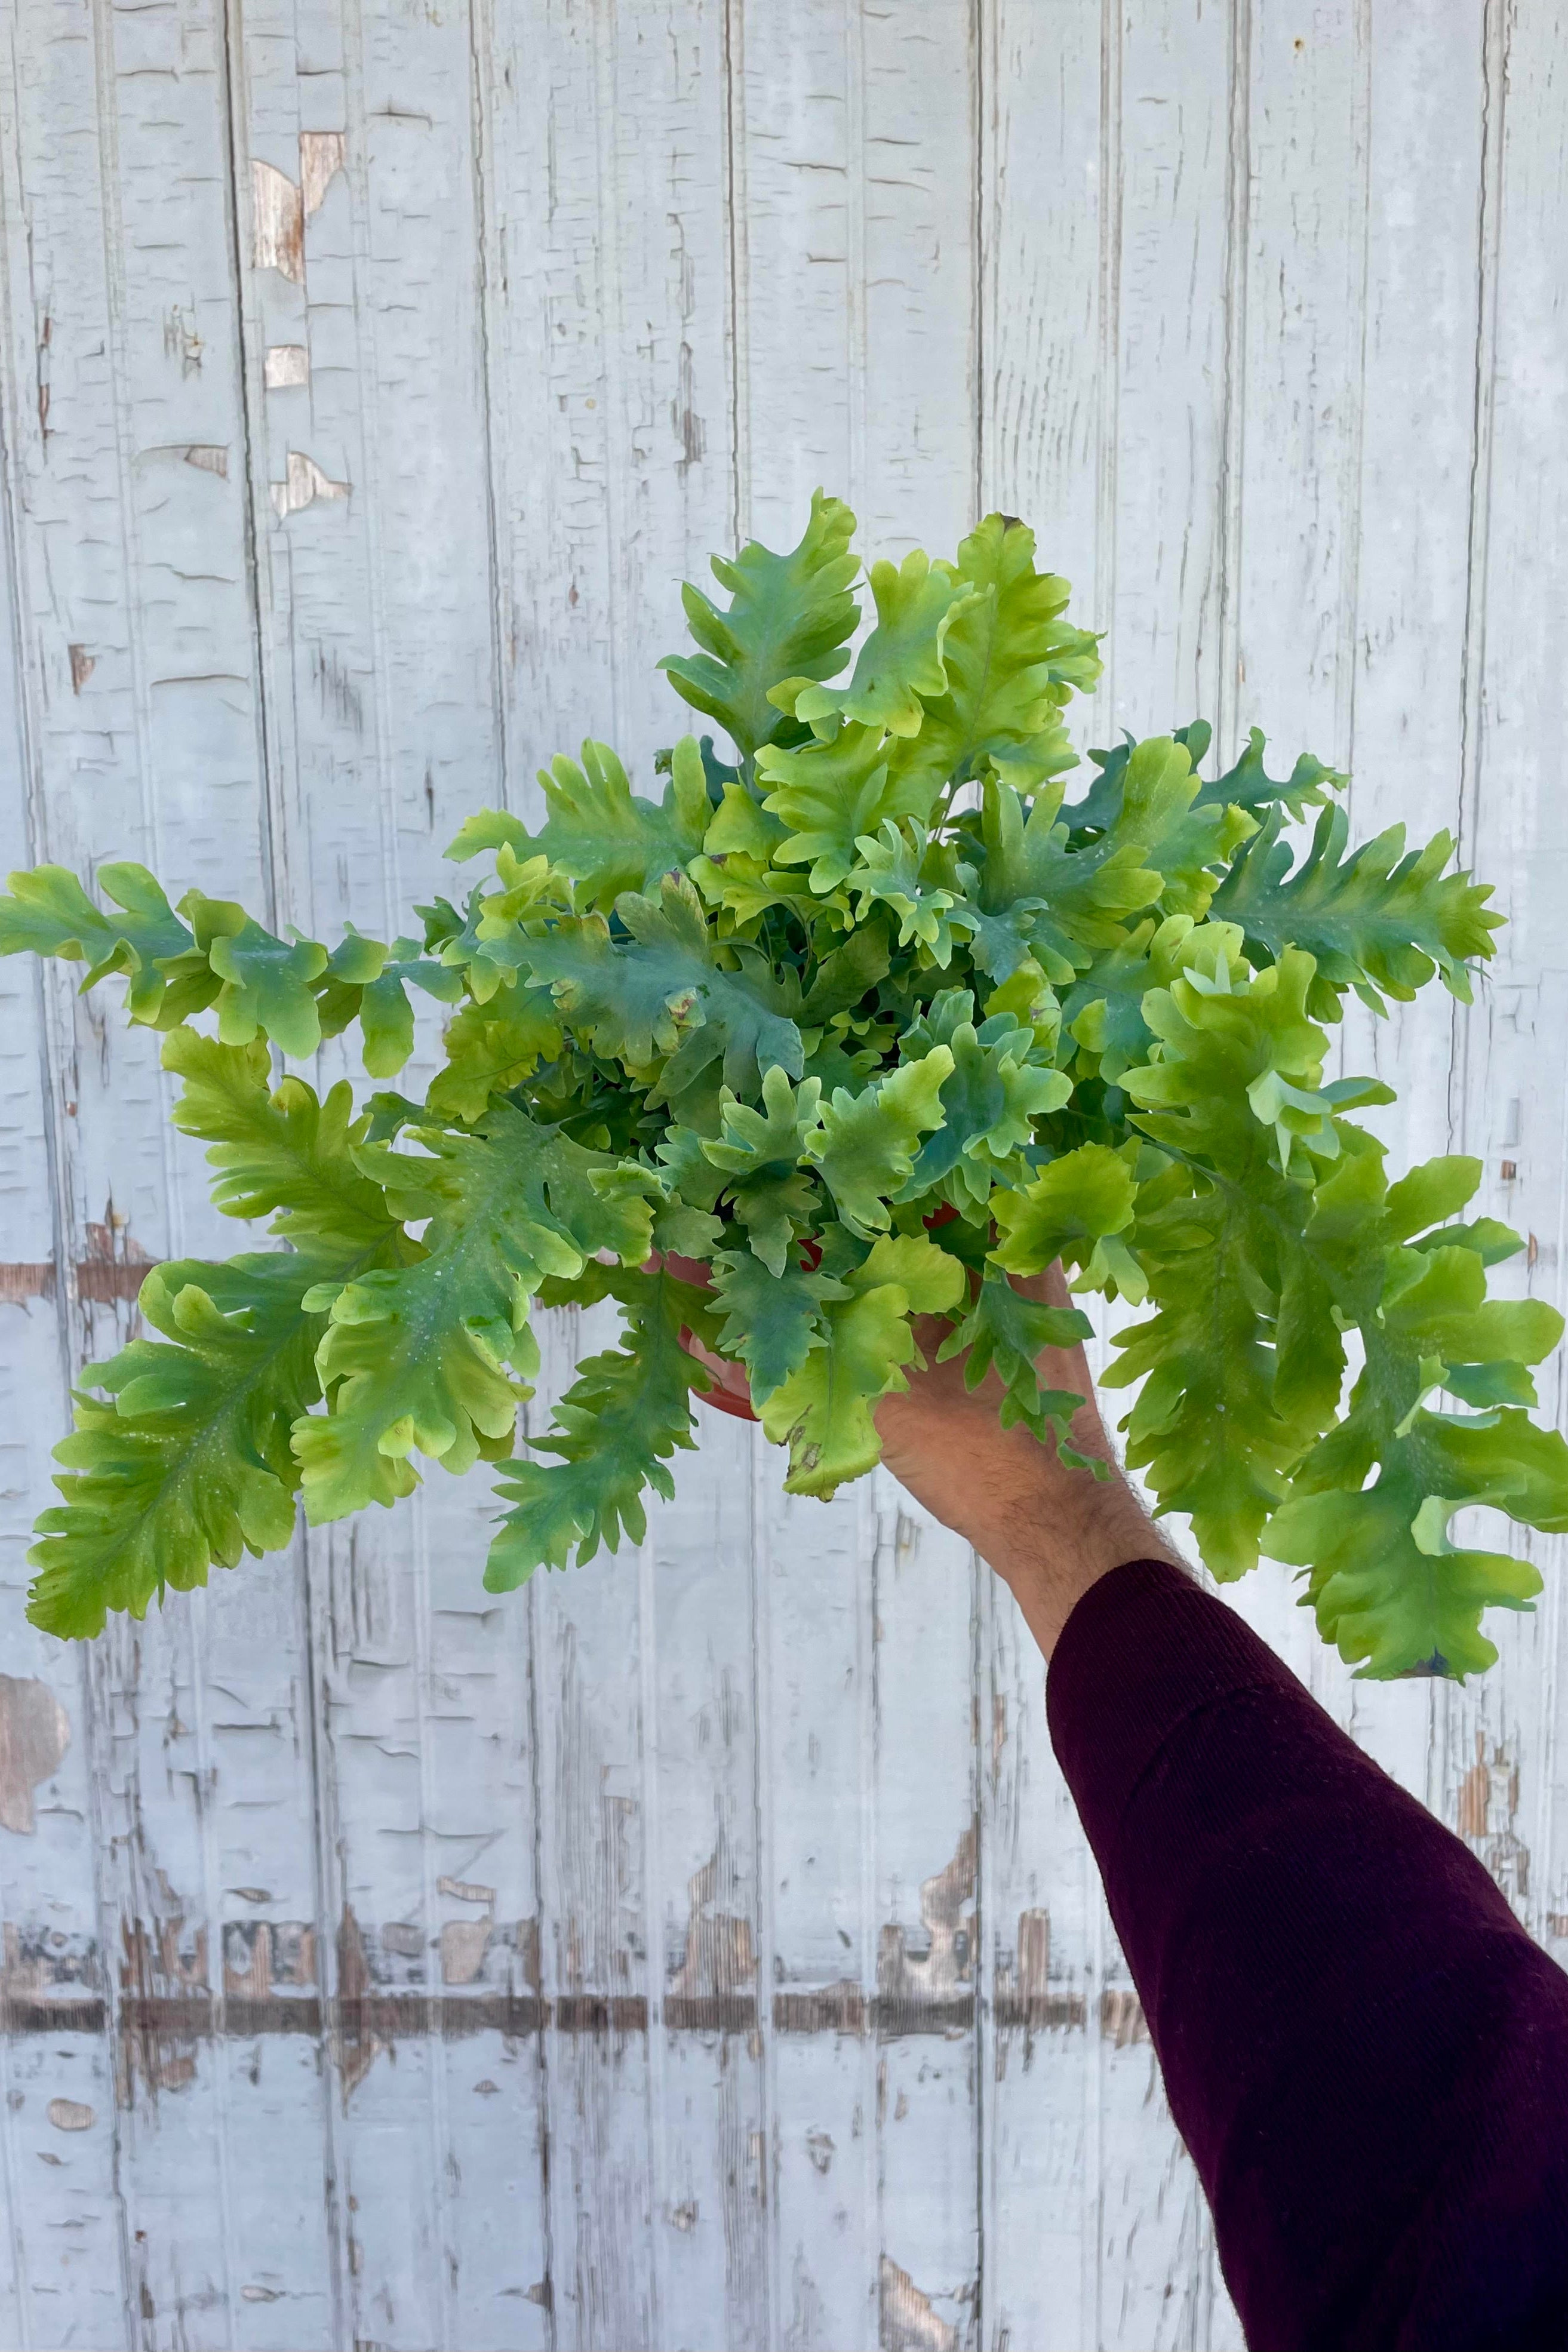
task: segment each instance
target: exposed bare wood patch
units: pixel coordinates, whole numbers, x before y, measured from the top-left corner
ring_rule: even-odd
[[[55,2097],[49,2101],[47,2111],[49,2123],[58,2130],[71,2133],[89,2130],[96,2121],[96,2112],[90,2105],[62,2097]]]
[[[96,667],[96,657],[89,655],[84,645],[73,643],[68,648],[73,694],[79,695]]]
[[[1102,2037],[1120,2049],[1149,2039],[1148,2026],[1141,2000],[1135,1991],[1125,1988],[1109,1988],[1102,1991],[1100,2006],[1100,2025]]]
[[[261,160],[252,159],[253,266],[258,268],[274,268],[295,284],[304,282],[303,210],[300,187],[285,173]]]
[[[85,1303],[108,1304],[138,1299],[142,1283],[153,1262],[126,1226],[125,1220],[111,1210],[102,1222],[89,1222],[85,1226],[86,1253],[75,1268],[78,1298]]]
[[[444,1874],[437,1880],[437,1893],[462,1901],[493,1907],[496,1898],[495,1887],[460,1880]]]
[[[226,479],[228,472],[229,453],[226,446],[216,444],[192,444],[184,450],[184,462],[192,467]]]
[[[309,383],[309,353],[306,345],[279,344],[267,347],[264,358],[264,383],[267,390],[275,390],[302,386]]]
[[[156,1263],[132,1240],[125,1240],[123,1258],[114,1255],[112,1237],[100,1249],[89,1245],[89,1252],[75,1267],[76,1294],[81,1301],[97,1305],[136,1300],[145,1276]],[[0,1303],[24,1304],[35,1298],[53,1299],[57,1291],[57,1269],[52,1261],[0,1264]],[[89,1226],[89,1237],[110,1234],[108,1226]]]
[[[342,2100],[345,2114],[353,2092],[366,2075],[384,2042],[374,2031],[374,2021],[366,2014],[366,1999],[373,1990],[363,1933],[352,1906],[345,1906],[337,1937],[337,1992],[335,2030],[331,2037],[332,2054],[339,2071]]]
[[[184,1907],[161,1871],[152,1873],[161,1909],[151,1922],[136,1916],[121,1921],[121,2026],[117,2069],[121,2104],[131,2105],[138,2075],[152,2097],[189,2087],[196,2074],[195,2043],[211,2037],[213,2007],[208,1973],[208,1942],[205,1926],[197,1926],[188,1934]]]
[[[318,499],[328,500],[348,498],[351,485],[332,479],[308,455],[291,450],[288,453],[285,481],[269,485],[274,509],[280,520],[314,503]]]
[[[1083,2026],[1087,2009],[1082,1993],[1050,1988],[1049,1972],[1051,1945],[1049,1912],[1029,1907],[1019,1914],[1015,1957],[999,1968],[994,2000],[995,2022],[1001,2028],[1022,2029],[1030,2035],[1037,2031]]]
[[[224,1926],[222,1936],[225,2002],[266,2003],[275,1985],[310,1987],[316,1983],[314,1927],[304,1922],[230,1921]]]
[[[0,1827],[17,1834],[33,1835],[37,1829],[33,1790],[55,1772],[70,1740],[70,1725],[64,1707],[45,1684],[33,1678],[16,1678],[0,1673]]]
[[[874,2003],[868,2002],[861,1986],[847,1978],[815,1990],[774,1993],[771,2015],[775,2031],[794,2034],[838,2033],[858,2038],[866,2032]]]
[[[25,1930],[7,1921],[0,1937],[0,2032],[7,2037],[44,2032],[101,2032],[104,2016],[96,1948],[81,1937],[63,1938],[35,1927]]]
[[[880,1931],[878,1957],[878,2027],[883,2035],[968,2025],[973,2019],[973,1954],[972,1910],[975,1884],[978,1823],[973,1822],[964,1829],[952,1862],[921,1886],[921,1913],[930,1947],[922,1956],[910,1951],[909,1932],[895,1924],[885,1925]]]
[[[1489,1749],[1483,1730],[1475,1733],[1475,1761],[1460,1780],[1456,1811],[1456,1827],[1511,1903],[1521,1906],[1529,1895],[1531,1852],[1515,1829],[1521,1784],[1518,1762],[1510,1742],[1493,1743]]]
[[[321,206],[331,178],[345,166],[345,134],[342,131],[302,131],[300,137],[300,188],[304,218],[311,216]]]
[[[440,1928],[438,1941],[441,1979],[446,1985],[467,1985],[479,1979],[494,1924],[491,1919],[447,1921]]]
[[[756,1959],[750,1920],[714,1907],[721,1885],[728,1890],[736,1883],[721,1842],[710,1859],[688,1883],[689,1907],[686,1945],[681,1965],[669,1980],[663,2000],[664,2022],[674,2030],[750,2031],[755,2024],[755,2000],[751,1990],[756,1975]]]
[[[52,1298],[55,1291],[55,1268],[52,1262],[0,1263],[0,1303],[22,1304],[34,1298]]]
[[[879,2352],[958,2352],[957,2330],[936,2312],[930,2297],[916,2286],[910,2275],[884,2254],[880,2257],[879,2273]]]
[[[85,1303],[108,1304],[136,1301],[152,1262],[144,1260],[120,1261],[105,1258],[89,1258],[79,1262],[76,1269],[78,1297]]]

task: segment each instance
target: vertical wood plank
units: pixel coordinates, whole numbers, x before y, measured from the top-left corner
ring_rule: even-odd
[[[0,1601],[7,1614],[0,1695],[7,1763],[0,1833],[0,2189],[6,2217],[0,2264],[0,2334],[21,2347],[125,2342],[123,2212],[115,2179],[115,2086],[110,2038],[104,2027],[50,2032],[78,2006],[103,2016],[104,1963],[98,1913],[92,1736],[80,1654],[26,1625],[26,1549],[48,1452],[69,1418],[60,1307],[59,1244],[51,1193],[40,973],[18,959],[0,964],[0,1220],[8,1278],[0,1325]],[[0,750],[17,781],[27,776],[14,576],[13,504],[8,471],[0,545]],[[0,798],[0,871],[31,862],[23,791]]]
[[[562,2343],[763,2341],[760,2112],[755,2030],[712,2023],[715,2003],[754,2001],[754,1865],[741,1772],[752,1748],[748,1535],[733,1516],[723,1433],[680,1465],[681,1500],[655,1521],[641,1561],[625,1553],[540,1586],[531,1601],[538,1643],[543,1987],[550,2002],[550,2209],[555,2326]],[[626,0],[593,16],[555,5],[480,15],[490,268],[488,321],[509,758],[515,797],[539,762],[595,733],[617,742],[638,790],[655,790],[651,755],[684,730],[685,715],[655,666],[679,641],[680,578],[706,578],[708,552],[730,545],[732,528],[723,8],[705,0],[662,7]],[[581,1328],[563,1318],[531,1428],[574,1374]],[[661,1570],[680,1529],[681,1590]]]
[[[760,1771],[763,1784],[763,1974],[772,1997],[768,2084],[773,2277],[772,2339],[814,2352],[876,2344],[879,2333],[877,2064],[873,2000],[877,1963],[874,1679],[876,1517],[869,1486],[843,1492],[826,1505],[783,1495],[779,1454],[757,1437]]]
[[[115,852],[143,856],[174,884],[258,894],[263,803],[250,588],[245,560],[244,421],[237,373],[221,10],[184,3],[153,14],[104,5],[27,12],[10,45],[21,102],[7,289],[14,386],[34,388],[11,418],[38,853],[85,867]],[[272,1904],[308,1921],[313,1903],[308,1781],[293,1736],[293,1675],[301,1655],[286,1563],[268,1583],[220,1588],[106,1640],[89,1664],[102,1901],[117,1976],[119,2169],[134,2259],[124,2304],[138,2342],[327,2343],[321,2189],[299,2152],[321,2142],[315,2069],[278,2046],[247,2068],[204,2030],[178,2041],[134,2026],[138,2000],[169,1992],[220,2026],[226,2012],[222,1921]],[[197,1166],[170,1150],[153,1038],[121,1035],[112,1001],[77,1007],[51,975],[51,1062],[64,1187],[59,1234],[73,1355],[102,1357],[129,1331],[138,1261],[215,1240]],[[232,1597],[268,1632],[231,1713],[219,1687],[229,1665],[224,1604]],[[248,2231],[239,2218],[247,2179],[265,2184]],[[258,1895],[257,1848],[274,1867]],[[169,173],[171,134],[184,161]]]
[[[1568,165],[1559,100],[1567,58],[1563,28],[1549,10],[1489,10],[1486,16],[1484,200],[1478,215],[1482,293],[1478,373],[1474,560],[1468,646],[1473,698],[1465,717],[1473,745],[1463,826],[1466,856],[1498,884],[1496,904],[1510,919],[1483,1003],[1457,1033],[1453,1104],[1456,1146],[1483,1158],[1480,1207],[1530,1236],[1527,1252],[1499,1268],[1500,1288],[1563,1304],[1565,1101],[1561,1034],[1568,1003],[1560,912],[1568,845],[1551,731],[1563,724],[1563,677],[1550,648],[1566,593],[1561,563],[1538,552],[1556,549],[1563,506],[1560,456],[1564,424],[1568,312],[1549,254],[1568,213]],[[1568,1953],[1563,1744],[1563,1549],[1560,1538],[1531,1537],[1524,1548],[1546,1580],[1533,1615],[1489,1620],[1500,1662],[1483,1680],[1446,1696],[1430,1797],[1488,1866],[1522,1919],[1560,1960]],[[1564,1400],[1562,1363],[1542,1367],[1542,1401],[1562,1427]],[[1527,546],[1537,548],[1535,577],[1521,569]]]
[[[1005,1586],[983,1582],[984,1669],[979,1715],[983,1906],[979,1975],[984,1997],[982,2342],[1031,2344],[1051,2352],[1100,2342],[1100,2051],[1094,2025],[1102,1926],[1099,1879],[1052,1751],[1045,1715],[1045,1664]],[[1046,13],[1019,0],[994,0],[988,12],[980,158],[985,267],[984,280],[983,504],[1019,515],[1037,530],[1041,562],[1071,579],[1077,618],[1101,629],[1112,619],[1121,157],[1121,11],[1089,0]],[[1077,743],[1114,740],[1110,672],[1093,704],[1078,704],[1072,727]]]
[[[469,28],[447,11],[386,12],[329,0],[268,0],[248,12],[236,76],[253,522],[279,776],[273,867],[279,912],[330,938],[348,918],[382,938],[409,928],[414,902],[452,884],[439,858],[466,809],[500,797],[500,737],[485,397],[482,219]],[[330,2155],[340,2336],[395,2345],[532,2346],[549,2338],[549,2270],[542,2211],[542,2100],[537,2036],[526,2030],[537,1945],[526,1614],[488,1602],[480,1583],[488,1511],[483,1481],[460,1490],[433,1469],[430,1484],[398,1512],[312,1536],[308,1546],[318,1789],[321,1969],[331,2000]],[[436,1022],[424,1007],[411,1087],[430,1072]],[[271,236],[274,207],[291,233]]]
[[[979,2272],[974,2180],[973,1807],[969,1577],[932,1530],[918,1560],[893,1542],[869,1557],[861,1527],[832,1507],[768,1505],[764,1680],[775,2029],[770,2063],[774,2170],[773,2325],[800,2344],[902,2340],[901,2329],[926,2328],[933,2344],[973,2319]],[[738,184],[745,190],[744,274],[737,293],[737,381],[749,477],[741,501],[753,529],[777,545],[797,537],[810,488],[822,482],[855,505],[867,555],[952,546],[973,519],[976,490],[976,234],[973,173],[952,164],[971,147],[975,57],[971,10],[944,4],[897,17],[847,5],[741,9]],[[933,1957],[921,1900],[947,1874],[937,1905],[951,1903]],[[828,1830],[829,1790],[847,1811],[850,1784],[873,1817]],[[828,1728],[804,1660],[809,1657],[847,1718]],[[803,1751],[812,1801],[795,1819]],[[857,1592],[838,1583],[852,1562]]]

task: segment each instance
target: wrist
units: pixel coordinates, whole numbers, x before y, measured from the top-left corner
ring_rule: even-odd
[[[1105,1479],[1052,1463],[1053,1476],[1031,1492],[1020,1491],[985,1506],[973,1539],[976,1549],[1008,1585],[1047,1661],[1077,1600],[1107,1572],[1133,1559],[1155,1558],[1185,1567],[1178,1549],[1151,1519],[1137,1494],[1113,1464]]]

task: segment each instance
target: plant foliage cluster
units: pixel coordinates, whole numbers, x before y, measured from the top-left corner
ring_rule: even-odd
[[[36,1549],[35,1622],[68,1636],[290,1539],[298,1496],[314,1524],[410,1494],[425,1463],[497,1465],[503,1506],[485,1577],[493,1591],[643,1535],[647,1491],[666,1495],[708,1378],[682,1335],[739,1362],[794,1492],[826,1496],[878,1460],[874,1409],[917,1360],[914,1317],[945,1323],[937,1351],[1001,1375],[1003,1419],[1062,1444],[1076,1398],[1039,1387],[1036,1359],[1089,1327],[1014,1287],[1060,1258],[1074,1284],[1145,1310],[1121,1333],[1112,1382],[1142,1383],[1126,1422],[1129,1459],[1225,1580],[1269,1557],[1300,1567],[1322,1636],[1372,1675],[1478,1670],[1497,1654],[1478,1627],[1489,1604],[1525,1607],[1541,1581],[1530,1564],[1451,1538],[1455,1512],[1483,1502],[1537,1529],[1568,1528],[1568,1449],[1531,1418],[1531,1373],[1563,1328],[1545,1303],[1488,1297],[1488,1269],[1520,1245],[1503,1226],[1465,1217],[1479,1164],[1443,1157],[1390,1181],[1383,1147],[1347,1114],[1393,1097],[1381,1083],[1323,1076],[1347,992],[1379,1012],[1437,977],[1460,1000],[1498,923],[1443,835],[1408,853],[1400,826],[1352,849],[1335,774],[1307,755],[1274,782],[1258,732],[1234,767],[1205,776],[1206,726],[1116,747],[1072,801],[1066,705],[1099,675],[1096,639],[1066,618],[1067,583],[1037,569],[1031,532],[993,515],[946,561],[872,563],[864,631],[849,511],[820,494],[798,547],[713,562],[721,601],[685,589],[693,648],[662,666],[707,730],[658,756],[651,798],[598,740],[544,772],[542,823],[489,809],[469,817],[448,855],[482,878],[420,909],[416,938],[278,939],[237,905],[189,892],[175,908],[141,866],[102,866],[95,899],[62,867],[19,874],[0,907],[0,948],[84,961],[87,986],[122,974],[131,1018],[163,1031],[181,1130],[206,1144],[219,1207],[268,1229],[272,1244],[226,1262],[160,1265],[142,1290],[142,1336],[87,1373]],[[520,1444],[517,1411],[538,1365],[532,1311],[613,1298],[622,1342],[584,1362],[546,1433]],[[421,1102],[387,1088],[414,1049],[413,988],[450,1008],[443,1064]],[[369,1097],[275,1072],[356,1026]],[[1311,819],[1310,846],[1297,855],[1285,826]]]

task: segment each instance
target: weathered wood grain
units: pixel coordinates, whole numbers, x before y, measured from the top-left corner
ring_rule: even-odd
[[[1563,1204],[1561,703],[1563,36],[1543,2],[1342,0],[1300,26],[1251,4],[644,0],[378,9],[357,0],[27,0],[0,6],[6,535],[0,665],[7,862],[131,856],[330,936],[346,917],[384,936],[429,889],[462,886],[439,852],[469,805],[535,806],[534,767],[590,731],[614,739],[641,784],[684,719],[652,664],[678,637],[679,581],[750,532],[792,540],[818,482],[848,496],[874,552],[950,543],[988,505],[1028,517],[1114,655],[1080,739],[1211,717],[1228,752],[1251,719],[1351,769],[1354,828],[1457,829],[1512,922],[1472,1015],[1436,1002],[1346,1021],[1339,1055],[1401,1086],[1390,1150],[1479,1153],[1485,1208],[1530,1232],[1511,1285],[1561,1297]],[[236,1243],[206,1208],[196,1154],[169,1140],[154,1042],[54,973],[0,968],[0,1391],[8,1778],[0,1793],[6,2341],[153,2346],[1236,2345],[1206,2222],[1045,1725],[1041,1664],[1005,1591],[881,1480],[827,1507],[784,1498],[773,1449],[711,1413],[642,1548],[502,1600],[482,1593],[487,1482],[432,1481],[401,1513],[329,1531],[113,1635],[85,1663],[20,1630],[24,1549],[74,1370],[128,1335],[145,1260]],[[1458,1828],[1549,1947],[1568,1953],[1557,1543],[1540,1612],[1500,1626],[1500,1666],[1472,1691],[1352,1684],[1268,1566],[1230,1596],[1372,1751]],[[608,1318],[549,1318],[533,1432]]]
[[[1466,718],[1467,767],[1461,828],[1466,854],[1498,879],[1497,902],[1510,922],[1480,1009],[1457,1032],[1452,1099],[1457,1145],[1483,1158],[1481,1206],[1531,1236],[1526,1253],[1509,1263],[1510,1289],[1563,1302],[1564,1069],[1560,1040],[1568,1001],[1560,908],[1567,845],[1557,752],[1564,704],[1562,669],[1546,650],[1563,611],[1563,579],[1540,558],[1561,527],[1568,314],[1549,250],[1564,233],[1568,163],[1558,99],[1565,66],[1564,29],[1549,13],[1487,11],[1485,194],[1476,231],[1483,290],[1476,375],[1478,430]],[[1448,1697],[1434,1750],[1431,1797],[1485,1861],[1524,1920],[1561,1960],[1568,1954],[1562,1726],[1563,1682],[1562,1539],[1531,1538],[1529,1549],[1547,1582],[1535,1613],[1499,1629],[1500,1667],[1480,1684]],[[1563,1421],[1562,1365],[1543,1366],[1542,1402]]]
[[[175,884],[258,890],[262,829],[250,572],[246,558],[221,13],[193,5],[152,14],[108,7],[28,11],[10,47],[23,91],[18,205],[8,217],[10,337],[33,352],[24,382],[42,384],[12,442],[22,603],[21,656],[37,791],[35,852],[89,865],[113,852],[144,856]],[[224,1604],[272,1624],[265,1576],[110,1637],[87,1670],[103,1937],[97,1973],[117,2026],[124,2000],[165,1984],[220,2007],[223,1889],[257,1883],[251,1843],[310,1853],[310,1794],[298,1769],[297,1642],[267,1640],[236,1717],[225,1696]],[[298,2155],[321,2141],[319,2097],[306,2085],[306,2128],[222,2048],[121,2033],[115,2052],[114,2163],[124,2258],[116,2294],[128,2335],[151,2345],[215,2327],[226,2342],[327,2341],[330,2331],[309,2246],[322,2202]],[[200,1249],[215,1230],[191,1157],[172,1152],[153,1038],[123,1037],[109,1005],[77,1007],[51,979],[50,1066],[61,1176],[60,1255],[72,1265]],[[130,1327],[134,1285],[79,1282],[62,1299],[72,1361],[107,1353]],[[267,2185],[247,2246],[236,2232],[247,2176]],[[249,2257],[279,2283],[264,2290]]]
[[[114,2344],[123,2341],[121,2208],[116,2193],[114,2084],[108,2034],[35,2035],[14,2031],[24,2024],[40,2027],[100,1986],[95,1808],[82,1660],[25,1626],[26,1550],[46,1448],[68,1412],[68,1379],[58,1307],[35,1294],[0,1305],[0,1595],[8,1616],[0,1685],[5,1770],[0,1794],[0,2166],[5,2200],[5,2259],[0,2264],[0,2332],[17,2346]],[[44,1087],[42,989],[38,974],[16,962],[0,965],[0,1211],[8,1251],[52,1265],[59,1246]],[[13,654],[18,638],[9,512],[0,559],[0,753],[13,780],[28,776],[28,746]],[[26,793],[0,793],[0,853],[8,864],[30,859]],[[7,405],[4,430],[8,442],[16,422]]]

